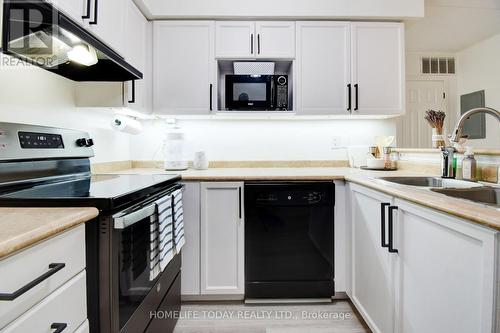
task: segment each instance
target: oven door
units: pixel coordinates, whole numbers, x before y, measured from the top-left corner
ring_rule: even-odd
[[[262,111],[274,109],[273,87],[273,77],[270,75],[226,75],[225,79],[226,87],[225,95],[226,109],[229,110],[260,110]]]
[[[155,213],[156,208],[154,202],[149,204],[128,212],[120,213],[113,217],[114,223],[114,229],[113,240],[115,252],[114,258],[116,261],[114,266],[117,270],[113,288],[118,295],[117,306],[114,307],[114,316],[118,316],[117,320],[121,331],[139,307],[154,285],[157,278],[151,279],[150,276],[151,251],[150,240],[150,230],[151,220]]]

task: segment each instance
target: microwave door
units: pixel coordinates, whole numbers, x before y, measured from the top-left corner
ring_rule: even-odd
[[[265,75],[260,76],[240,75],[228,75],[226,78],[226,108],[229,110],[268,110],[272,107],[271,78]]]

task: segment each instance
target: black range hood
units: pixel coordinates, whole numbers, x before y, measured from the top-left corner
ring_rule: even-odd
[[[44,1],[20,0],[4,0],[2,35],[2,52],[19,59],[75,81],[97,81],[120,82],[142,79],[142,73],[128,63],[118,54],[99,39],[52,5]]]

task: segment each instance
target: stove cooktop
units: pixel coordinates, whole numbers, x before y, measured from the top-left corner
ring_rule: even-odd
[[[180,176],[176,174],[148,175],[120,175],[98,174],[87,177],[55,182],[47,183],[30,184],[25,186],[13,188],[6,192],[0,193],[0,206],[93,206],[103,210],[110,210],[146,197],[159,191],[180,180]]]

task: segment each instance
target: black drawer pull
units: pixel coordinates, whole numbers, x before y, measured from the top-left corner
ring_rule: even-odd
[[[243,188],[239,187],[239,215],[240,220],[242,217],[242,189]]]
[[[258,50],[258,54],[260,54],[260,34],[258,34],[257,37]]]
[[[390,203],[381,203],[381,246],[384,247],[388,248],[389,246],[388,242],[387,244],[386,241],[386,231],[385,227],[386,219],[386,207],[390,207]]]
[[[354,110],[357,111],[359,108],[359,85],[357,84],[354,85],[355,91],[355,106]]]
[[[388,236],[389,250],[387,250],[391,253],[398,253],[398,250],[394,248],[393,241],[393,211],[398,209],[398,207],[396,206],[391,206],[390,205],[388,215],[389,213],[388,226]]]
[[[93,21],[89,22],[90,25],[97,25],[98,23],[98,0],[94,0],[94,16]]]
[[[347,85],[348,91],[348,106],[347,110],[350,111],[351,111],[352,107],[352,88],[351,84],[349,84]]]
[[[87,0],[86,3],[86,14],[82,16],[82,19],[90,19],[91,4],[90,3],[91,0]]]
[[[14,300],[36,286],[66,266],[64,263],[51,263],[49,266],[49,271],[45,273],[40,276],[19,289],[12,293],[0,293],[0,301],[10,301]]]
[[[255,53],[254,52],[254,34],[251,34],[251,39],[250,37],[251,41],[251,54]]]
[[[135,98],[136,100],[135,95],[136,94],[135,87],[135,80],[133,80],[131,81],[132,89],[132,98],[127,102],[132,104],[135,103]]]
[[[52,332],[54,333],[60,333],[64,331],[67,328],[67,324],[65,323],[54,323],[51,325],[51,329],[55,329],[56,330]]]

